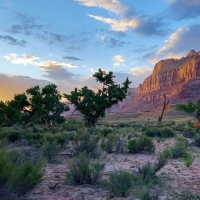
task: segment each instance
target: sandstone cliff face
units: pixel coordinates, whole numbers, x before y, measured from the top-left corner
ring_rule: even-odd
[[[182,103],[186,103],[190,100],[196,100],[200,98],[200,51],[198,52],[191,50],[186,57],[179,59],[170,59],[159,61],[155,66],[153,72],[149,77],[144,80],[143,84],[140,84],[137,93],[136,98],[131,101],[123,110],[124,111],[132,110],[133,111],[151,111],[156,109],[157,107],[162,105],[163,101],[163,94],[168,93],[168,97],[171,104]]]
[[[197,76],[200,76],[200,52],[199,52],[195,54],[194,55],[181,58],[180,60],[176,59],[169,59],[161,61],[156,64],[152,75],[145,79],[144,83],[139,85],[138,92],[138,96],[143,95],[143,94],[157,90],[166,88],[180,84],[186,83],[187,82],[191,79]]]

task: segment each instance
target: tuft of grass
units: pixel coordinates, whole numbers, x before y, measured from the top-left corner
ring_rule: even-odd
[[[84,154],[80,154],[76,159],[75,157],[69,166],[69,170],[66,174],[66,183],[69,184],[75,185],[90,184],[94,184],[98,182],[101,176],[101,173],[104,168],[105,165],[98,162],[91,162],[87,154],[83,153]]]
[[[101,148],[107,152],[108,153],[113,153],[115,150],[118,139],[119,138],[115,135],[113,134],[109,134],[108,133],[107,138],[104,139],[101,144]]]
[[[116,196],[128,197],[129,191],[133,183],[134,175],[131,173],[127,171],[124,171],[120,170],[122,171],[118,171],[112,172],[110,173],[107,181],[104,182],[104,184],[108,190],[114,194]]]
[[[84,152],[88,154],[90,157],[95,158],[99,156],[98,147],[98,140],[99,140],[98,138],[94,139],[94,136],[92,136],[88,133],[81,135],[77,141],[75,141],[75,147],[74,149],[75,153],[74,153],[76,156]]]
[[[183,160],[186,166],[188,167],[193,163],[194,159],[194,157],[190,154],[188,153],[187,152],[183,158]]]
[[[152,165],[149,163],[148,163],[145,165],[141,166],[137,166],[138,171],[137,174],[137,179],[140,184],[145,185],[149,185],[155,182],[157,179],[156,173],[166,164],[167,160],[166,158],[161,155],[158,158],[157,164],[156,162],[154,165]]]
[[[54,142],[53,143],[47,142],[43,144],[42,149],[42,154],[46,159],[47,157],[48,162],[52,162],[55,157],[61,150],[61,146],[58,144]]]

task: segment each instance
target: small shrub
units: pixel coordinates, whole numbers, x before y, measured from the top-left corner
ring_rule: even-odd
[[[107,137],[107,135],[113,133],[113,129],[110,127],[105,127],[99,130],[101,135],[105,137]]]
[[[111,192],[116,196],[118,196],[127,197],[130,189],[132,185],[134,177],[132,173],[125,171],[116,171],[109,174],[108,181],[105,181],[105,185],[108,189]]]
[[[162,129],[162,137],[167,138],[169,138],[174,137],[175,133],[174,132],[171,128],[165,127]]]
[[[155,148],[153,143],[152,138],[144,136],[145,135],[143,135],[139,137],[137,141],[137,147],[139,151],[145,151],[154,152]]]
[[[183,132],[184,131],[186,127],[185,128],[185,124],[180,124],[176,126],[175,129],[177,131]]]
[[[143,135],[139,137],[137,141],[133,139],[132,139],[128,141],[128,145],[127,147],[130,153],[137,153],[143,151],[150,152],[154,152],[155,148],[153,143],[152,138],[144,136],[145,135]]]
[[[183,158],[183,160],[186,166],[188,167],[193,163],[194,159],[194,158],[191,154],[187,153],[186,153]]]
[[[20,133],[17,131],[10,130],[8,131],[1,131],[0,134],[0,140],[4,140],[5,142],[9,142],[13,143],[21,139],[22,137],[21,133]]]
[[[130,153],[137,153],[138,152],[137,141],[133,139],[130,139],[128,142],[128,146],[127,147]]]
[[[147,129],[145,132],[146,136],[151,137],[158,137],[169,138],[174,136],[175,134],[173,130],[171,128],[167,127],[162,127],[164,128],[155,128]]]
[[[186,131],[185,129],[183,133],[182,133],[184,137],[191,138],[193,138],[195,136],[196,132],[196,130],[191,128],[187,128]]]
[[[66,183],[69,184],[75,185],[88,184],[93,184],[98,182],[100,178],[100,174],[101,172],[104,168],[104,164],[98,163],[99,162],[92,163],[89,158],[87,154],[81,154],[71,162],[69,166],[69,170],[66,174]]]
[[[146,136],[151,137],[161,137],[162,136],[162,132],[160,128],[156,128],[151,127],[147,128],[145,132]]]
[[[22,137],[20,133],[18,132],[12,132],[9,134],[8,141],[13,143],[21,139]]]
[[[62,134],[56,134],[54,137],[56,143],[62,146],[63,146],[67,143],[67,139],[66,135]]]
[[[118,138],[119,137],[117,137],[113,134],[108,134],[107,138],[103,141],[101,145],[102,149],[106,151],[108,153],[113,153],[115,150],[116,145]]]
[[[139,183],[144,184],[144,185],[152,183],[157,179],[156,174],[166,163],[167,161],[167,159],[161,155],[158,157],[158,161],[153,165],[152,165],[149,163],[148,163],[145,165],[141,166],[137,166],[138,172],[137,171],[137,176]]]
[[[170,148],[166,148],[166,150],[165,148],[161,154],[164,158],[169,159],[167,158],[171,158],[172,154],[172,152]]]
[[[11,181],[13,189],[18,193],[18,195],[24,194],[35,187],[41,180],[43,173],[41,170],[41,169],[43,165],[43,161],[39,161],[35,163],[32,163],[30,162],[23,164],[15,169],[15,171],[12,171],[11,176]]]
[[[155,180],[156,176],[155,175],[154,170],[150,163],[147,164],[142,166],[137,166],[138,171],[137,174],[137,180],[140,184],[144,185],[143,184],[145,185],[151,183]]]
[[[174,147],[173,146],[171,150],[172,158],[176,159],[179,158],[183,158],[184,156],[185,154],[186,156],[186,145],[182,142],[177,142]]]
[[[4,200],[4,195],[9,198],[8,196],[12,193],[17,194],[15,195],[20,196],[25,193],[32,189],[40,182],[43,175],[42,169],[43,165],[43,161],[41,160],[34,162],[28,161],[23,159],[25,158],[15,151],[9,152],[4,149],[0,149],[0,195]],[[9,189],[10,190],[9,194],[7,194],[3,192]]]
[[[94,137],[87,133],[87,134],[82,135],[79,139],[75,144],[75,149],[74,147],[75,155],[79,155],[79,154],[84,152],[88,154],[90,157],[94,158],[99,156],[98,149],[98,140],[95,140]]]
[[[48,162],[52,162],[53,158],[60,152],[61,148],[62,147],[58,144],[54,142],[53,143],[47,142],[43,144],[42,149],[42,154],[46,159],[47,157]]]

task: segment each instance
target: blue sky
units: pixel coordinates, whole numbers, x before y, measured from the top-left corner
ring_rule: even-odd
[[[38,84],[42,86],[51,82],[57,84],[59,89],[62,93],[68,93],[76,87],[80,88],[84,85],[94,88],[98,87],[91,75],[100,68],[110,71],[113,71],[116,76],[116,81],[120,83],[128,76],[132,82],[132,87],[137,87],[145,78],[151,74],[155,63],[162,59],[171,58],[179,58],[186,55],[191,49],[200,50],[200,0],[140,0],[135,1],[131,0],[33,0],[0,0],[0,99],[4,100],[12,98],[14,93],[19,93],[24,92],[27,88]]]

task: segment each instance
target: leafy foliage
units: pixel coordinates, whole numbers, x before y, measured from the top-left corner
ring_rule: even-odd
[[[63,123],[65,119],[59,115],[64,111],[68,111],[69,107],[64,104],[60,102],[62,96],[59,93],[55,84],[49,84],[41,89],[38,85],[33,87],[26,90],[26,93],[20,94],[15,94],[14,99],[10,101],[4,102],[0,102],[0,116],[0,123],[5,123],[10,126],[18,122],[24,124],[24,128],[26,128],[30,122],[36,120],[41,123],[48,125],[51,123]]]
[[[85,86],[79,90],[77,88],[69,94],[64,94],[64,97],[70,101],[75,106],[76,110],[77,110],[84,115],[85,124],[88,126],[92,126],[96,124],[99,119],[105,117],[105,111],[113,105],[121,101],[126,97],[127,91],[131,82],[130,82],[128,78],[123,82],[121,86],[115,83],[113,79],[116,76],[113,76],[113,72],[110,72],[106,73],[106,72],[99,69],[99,71],[94,74],[93,77],[95,77],[97,82],[101,83],[103,85],[102,89],[98,89],[97,93],[90,89],[86,86]]]
[[[194,103],[190,100],[187,104],[178,104],[176,105],[176,109],[179,110],[184,111],[184,112],[193,114],[195,111],[196,113],[194,115],[194,118],[195,116],[198,120],[199,122],[200,120],[200,100],[196,101],[196,103]]]

